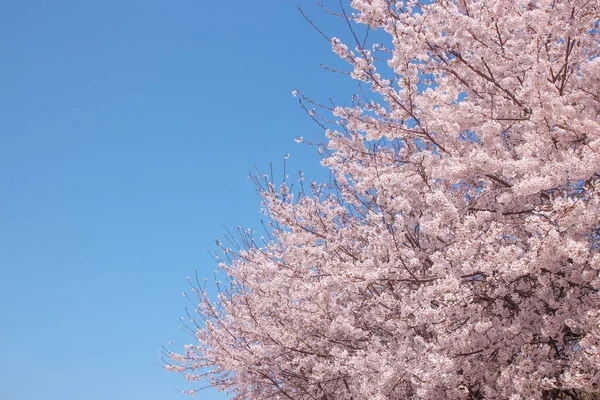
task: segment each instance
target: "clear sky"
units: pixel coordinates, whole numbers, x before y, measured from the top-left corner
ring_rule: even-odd
[[[0,213],[0,400],[76,400],[186,399],[171,387],[189,388],[181,376],[161,370],[158,351],[171,340],[182,343],[188,339],[177,329],[186,304],[181,294],[187,288],[185,278],[196,271],[210,277],[216,266],[206,251],[215,249],[214,238],[224,236],[224,226],[260,227],[259,201],[247,176],[255,164],[267,171],[270,160],[280,171],[284,154],[290,153],[289,171],[304,169],[310,177],[321,179],[327,172],[319,167],[316,149],[293,142],[297,135],[316,140],[324,137],[290,94],[295,88],[321,99],[350,90],[348,78],[325,72],[318,63],[336,60],[327,42],[305,22],[295,7],[301,1],[319,24],[333,33],[344,26],[322,15],[310,0],[220,1],[185,0],[167,1],[144,0],[106,1],[57,0],[51,1],[22,0],[2,3],[0,15]],[[203,398],[225,398],[209,390]]]

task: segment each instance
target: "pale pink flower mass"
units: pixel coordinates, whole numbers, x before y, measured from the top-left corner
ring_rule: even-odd
[[[203,285],[197,284],[197,312],[190,322],[197,344],[166,354],[167,369],[182,372],[191,381],[201,380],[240,399],[597,399],[600,395],[600,58],[600,3],[587,0],[438,0],[426,5],[417,1],[353,0],[337,13],[346,16],[358,39],[347,44],[334,37],[332,50],[349,64],[349,74],[368,90],[333,109],[325,147],[322,162],[336,178],[332,186],[313,183],[301,189],[256,178],[269,224],[264,240],[255,240],[251,232],[240,230],[239,248],[222,248],[227,256],[219,266],[227,278],[218,283],[219,297],[211,301]],[[388,37],[383,45],[374,46],[360,37],[361,25]],[[330,111],[311,108],[306,108],[315,120]]]

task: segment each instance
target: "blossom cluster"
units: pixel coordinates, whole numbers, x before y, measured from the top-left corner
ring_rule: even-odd
[[[322,162],[336,178],[334,191],[317,184],[299,192],[267,182],[260,185],[265,211],[271,222],[268,238],[261,241],[242,231],[240,249],[224,249],[229,259],[219,265],[229,278],[215,303],[203,289],[198,290],[196,317],[192,317],[197,342],[180,353],[168,353],[169,369],[185,373],[190,381],[202,380],[241,399],[582,399],[600,395],[600,56],[600,4],[587,0],[437,0],[428,5],[418,1],[352,0],[355,13],[343,13],[352,26],[366,25],[386,36],[389,44],[368,47],[361,39],[350,45],[333,38],[333,50],[350,65],[351,77],[372,90],[372,98],[357,96],[350,106],[333,108],[338,128],[326,131],[328,141]]]

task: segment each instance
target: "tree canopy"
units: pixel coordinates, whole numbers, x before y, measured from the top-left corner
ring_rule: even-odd
[[[301,181],[300,190],[257,179],[270,225],[265,238],[242,232],[239,247],[227,248],[220,267],[227,275],[214,302],[200,283],[193,285],[195,313],[190,316],[196,341],[180,352],[167,352],[167,369],[183,372],[190,381],[204,381],[241,399],[596,399],[600,391],[600,267],[599,240],[600,202],[600,57],[599,34],[600,4],[587,0],[438,0],[428,4],[419,1],[355,0],[327,7],[332,16],[347,19],[353,42],[330,38],[333,49],[349,66],[348,74],[361,85],[348,106],[319,106],[309,114],[327,130],[322,162],[336,178],[332,187]],[[306,109],[316,104],[299,91],[295,93]]]

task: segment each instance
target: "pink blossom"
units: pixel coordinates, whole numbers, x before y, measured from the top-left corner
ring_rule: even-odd
[[[288,186],[257,179],[270,229],[262,242],[241,230],[243,249],[222,247],[228,261],[219,264],[226,278],[213,302],[202,285],[196,289],[197,316],[191,323],[198,343],[178,353],[166,353],[167,369],[183,373],[192,381],[201,380],[240,399],[591,399],[600,396],[600,153],[600,44],[598,2],[583,0],[545,1],[518,0],[417,1],[352,0],[344,14],[357,34],[364,23],[388,37],[383,48],[358,40],[348,45],[334,37],[333,51],[348,63],[350,76],[372,91],[372,98],[355,97],[348,107],[333,107],[333,123],[327,128],[323,162],[335,178],[335,191],[313,182],[298,194]],[[315,120],[323,110],[313,110],[309,110]]]

